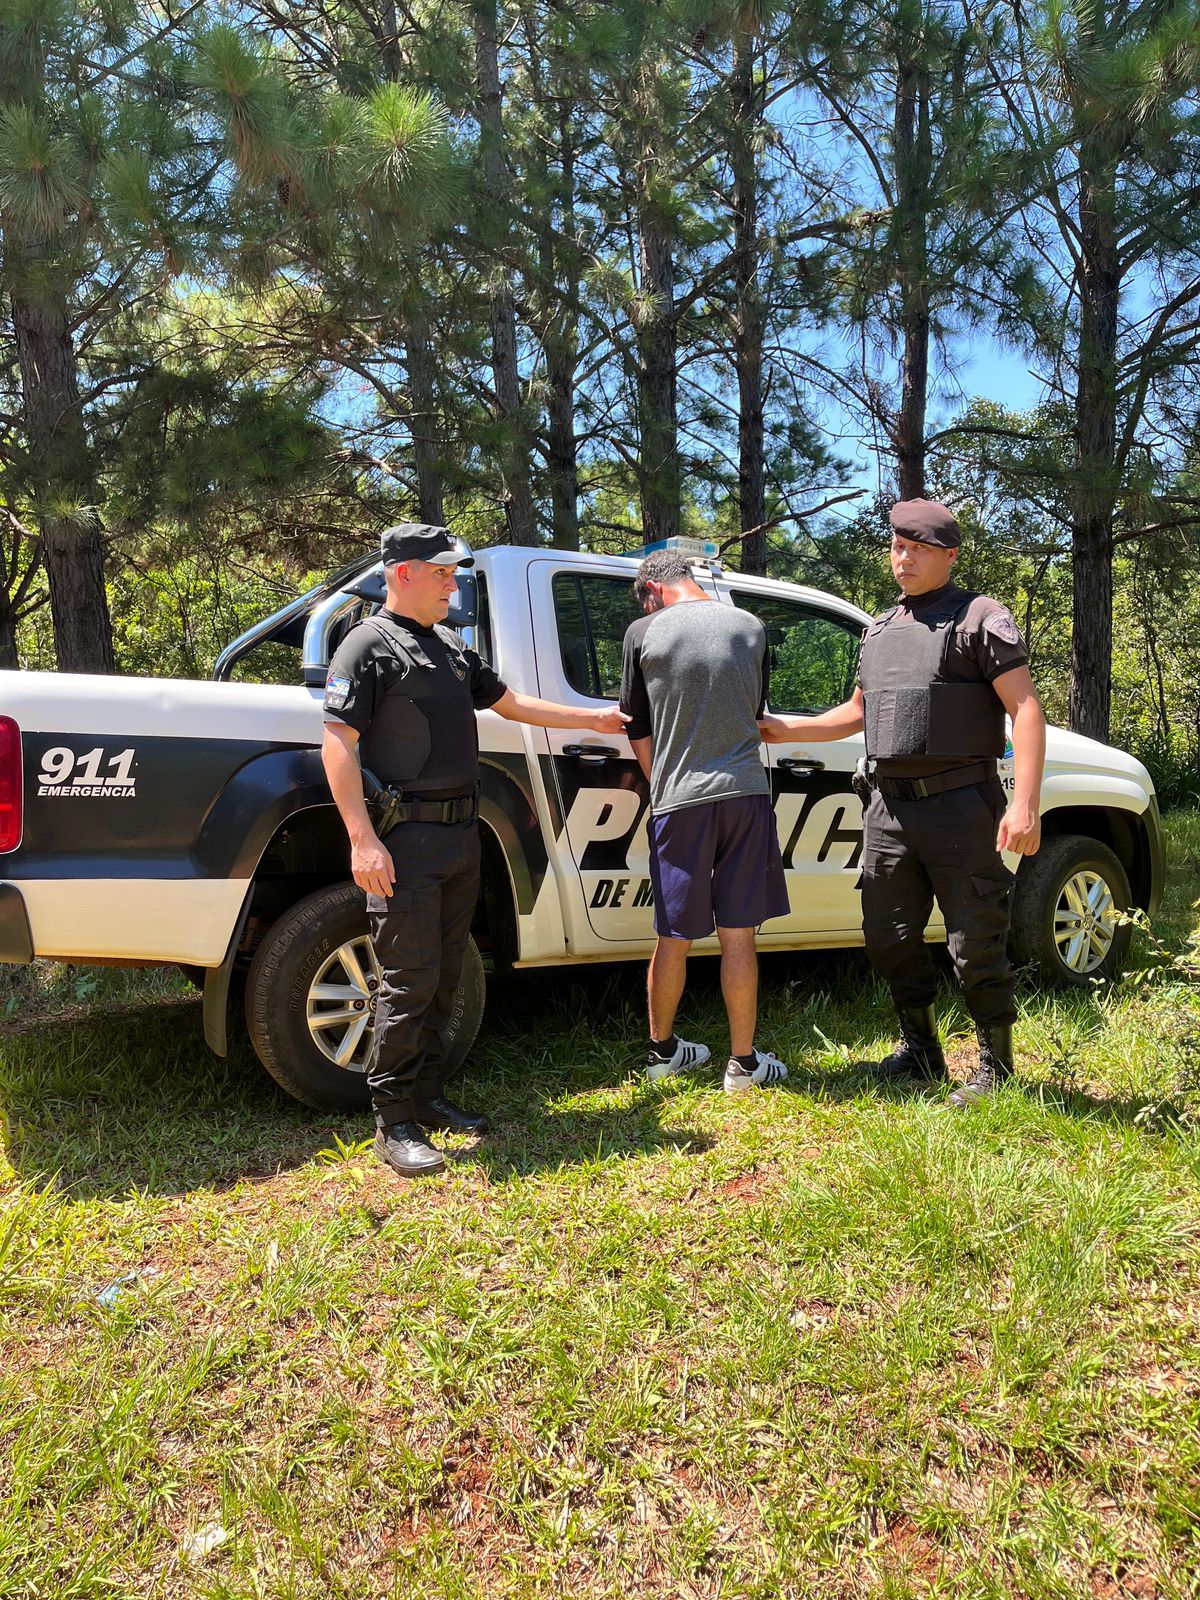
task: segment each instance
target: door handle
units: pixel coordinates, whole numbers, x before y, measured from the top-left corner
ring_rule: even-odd
[[[563,746],[563,753],[568,756],[577,757],[584,765],[601,765],[609,759],[619,757],[621,752],[617,748],[604,745],[594,745],[571,744]]]
[[[825,764],[821,759],[807,757],[799,758],[784,757],[778,760],[777,765],[780,769],[791,772],[809,773],[824,769]]]

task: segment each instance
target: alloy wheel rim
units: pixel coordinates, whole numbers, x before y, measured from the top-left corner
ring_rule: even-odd
[[[1060,958],[1069,972],[1085,975],[1097,970],[1109,954],[1117,927],[1117,909],[1110,886],[1101,874],[1091,868],[1081,868],[1067,879],[1059,893],[1054,912],[1054,939]]]
[[[323,1055],[340,1069],[361,1074],[367,1069],[374,1026],[375,1005],[379,984],[379,972],[369,937],[365,934],[344,943],[332,952],[318,969],[309,987],[306,1006],[306,1018],[310,1036]]]

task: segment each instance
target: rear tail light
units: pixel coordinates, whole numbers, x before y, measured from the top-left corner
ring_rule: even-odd
[[[22,829],[23,795],[20,728],[12,718],[0,716],[0,853],[9,852],[16,849],[20,842]]]

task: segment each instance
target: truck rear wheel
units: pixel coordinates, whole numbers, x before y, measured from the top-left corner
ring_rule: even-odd
[[[271,925],[253,959],[246,985],[246,1022],[256,1053],[276,1082],[298,1100],[321,1109],[356,1110],[370,1107],[366,1070],[372,1038],[377,971],[369,938],[363,892],[351,883],[326,887],[305,897]],[[463,973],[446,1036],[446,1059],[449,1072],[461,1066],[477,1035],[483,1012],[485,981],[482,959],[473,940],[468,943]]]
[[[1015,962],[1035,966],[1043,977],[1062,987],[1089,987],[1097,980],[1113,980],[1120,975],[1131,938],[1131,927],[1118,921],[1119,914],[1130,909],[1132,899],[1127,874],[1115,854],[1105,844],[1086,836],[1062,835],[1046,838],[1037,854],[1022,861],[1016,880],[1010,945]]]

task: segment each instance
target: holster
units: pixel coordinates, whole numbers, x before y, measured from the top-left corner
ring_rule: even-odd
[[[857,761],[851,781],[851,787],[865,809],[869,803],[872,790],[874,786],[867,756],[863,755]]]
[[[383,838],[388,831],[401,823],[428,822],[448,825],[472,821],[478,812],[479,788],[477,784],[473,793],[444,800],[425,800],[405,795],[400,789],[384,788],[366,797],[367,809],[378,837]]]

